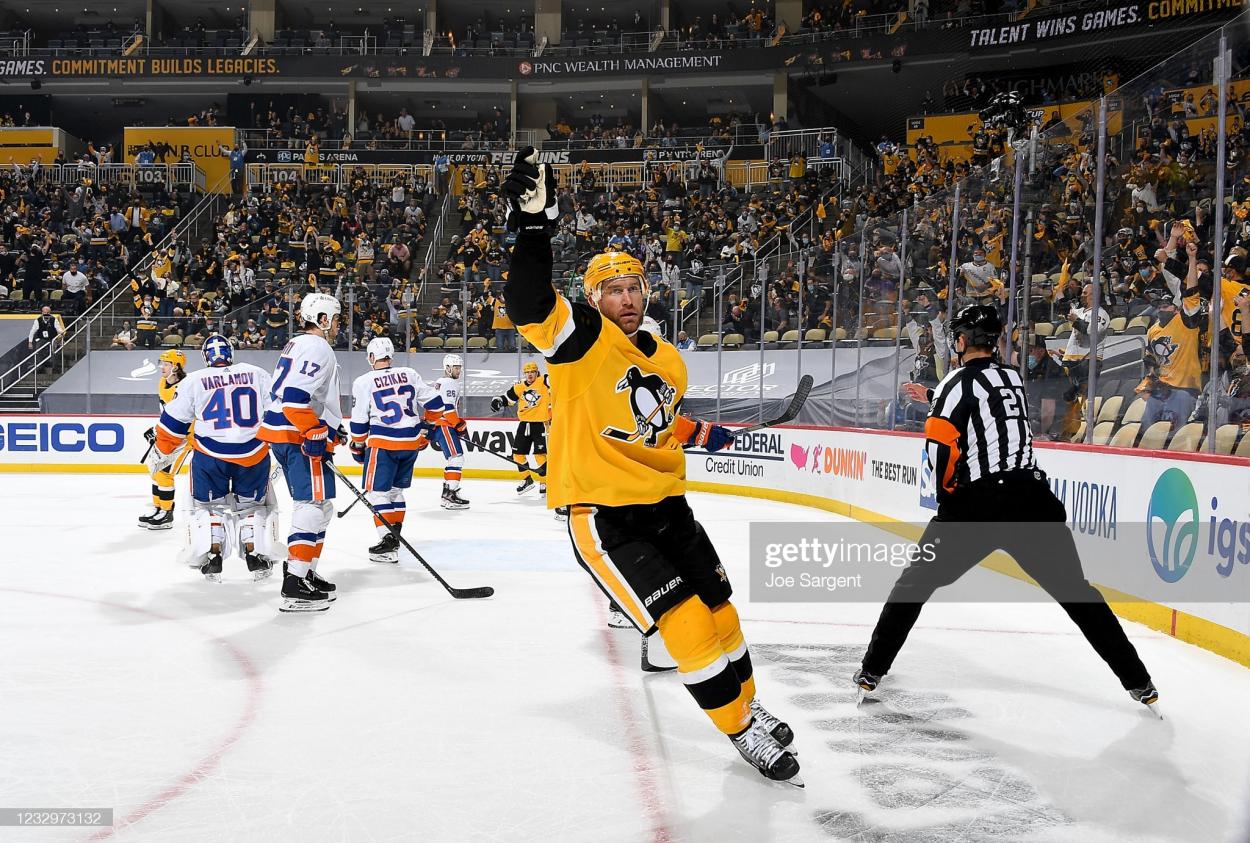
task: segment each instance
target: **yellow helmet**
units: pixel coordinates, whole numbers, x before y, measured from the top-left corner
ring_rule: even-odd
[[[531,362],[526,362],[523,366],[523,373],[529,373],[531,372],[538,373],[539,369],[538,365],[534,362],[530,361]]]
[[[160,354],[159,361],[171,363],[180,368],[185,368],[187,360],[185,353],[179,349],[169,349]]]
[[[625,252],[606,252],[594,256],[590,261],[583,280],[585,295],[589,301],[595,302],[599,300],[601,286],[606,282],[619,277],[633,275],[638,277],[641,283],[644,299],[648,297],[649,291],[643,266],[639,260]]]

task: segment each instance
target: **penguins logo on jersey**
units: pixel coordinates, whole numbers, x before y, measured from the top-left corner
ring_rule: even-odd
[[[532,389],[527,389],[522,392],[521,397],[524,401],[527,409],[532,409],[536,407],[540,400],[540,396],[538,392]]]
[[[630,411],[635,425],[634,430],[624,430],[611,427],[604,428],[603,435],[626,442],[644,441],[645,446],[654,447],[657,443],[659,434],[670,426],[675,415],[670,405],[676,394],[676,389],[658,374],[645,374],[635,366],[631,366],[616,386],[617,393],[628,391]]]
[[[1153,355],[1160,365],[1167,365],[1170,361],[1173,354],[1179,347],[1177,343],[1169,336],[1159,336],[1150,345],[1149,352]]]

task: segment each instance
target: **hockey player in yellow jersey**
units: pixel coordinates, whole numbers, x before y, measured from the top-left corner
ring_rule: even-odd
[[[549,382],[558,400],[549,434],[548,507],[569,507],[568,528],[577,561],[645,636],[658,632],[689,692],[719,730],[728,736],[741,755],[767,778],[802,787],[790,727],[766,711],[756,699],[750,656],[731,597],[732,589],[713,545],[685,500],[685,446],[696,445],[711,451],[727,446],[733,437],[725,428],[678,414],[688,381],[682,355],[670,344],[641,328],[648,287],[641,263],[626,253],[606,253],[593,257],[583,280],[588,303],[572,303],[553,288],[551,234],[557,215],[555,177],[548,165],[537,166],[533,147],[521,149],[504,187],[509,203],[508,226],[517,233],[506,293],[510,315],[521,334],[547,358]]]
[[[517,488],[517,494],[524,494],[537,484],[541,493],[546,495],[547,427],[551,420],[551,394],[548,378],[540,373],[538,365],[532,361],[524,364],[522,381],[516,383],[503,394],[492,399],[491,404],[492,411],[499,413],[506,406],[517,405],[518,424],[512,457],[522,477],[522,482]],[[530,466],[530,456],[534,457],[534,466]]]
[[[174,479],[193,449],[190,445],[192,440],[189,433],[188,438],[177,453],[175,460],[169,468],[159,469],[150,460],[148,464],[152,483],[151,487],[154,512],[138,518],[139,526],[151,530],[168,530],[173,526],[175,485]],[[177,386],[185,377],[186,354],[178,349],[168,349],[160,355],[158,363],[161,375],[158,384],[158,401],[162,409],[176,396]],[[144,433],[149,445],[147,456],[153,455],[156,436],[155,425]]]

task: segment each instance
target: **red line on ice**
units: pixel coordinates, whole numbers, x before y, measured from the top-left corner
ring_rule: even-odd
[[[639,794],[649,822],[652,840],[658,843],[669,843],[673,838],[655,779],[656,764],[650,750],[650,742],[640,729],[638,724],[640,719],[630,702],[626,687],[631,684],[632,672],[627,672],[621,660],[619,649],[613,637],[613,630],[607,627],[607,612],[601,591],[596,588],[592,591],[597,609],[596,617],[602,639],[612,667],[615,681],[617,709],[624,728],[626,741],[632,760],[632,767]]]
[[[214,771],[223,757],[235,744],[256,719],[262,690],[260,673],[246,653],[226,639],[210,636],[188,622],[138,607],[90,598],[24,589],[2,588],[0,590],[13,593],[78,601],[136,613],[160,620],[177,623],[207,637],[210,643],[221,646],[238,667],[247,681],[247,698],[243,712],[231,730],[215,749],[197,763],[191,770],[174,780],[157,794],[121,820],[115,820],[113,826],[101,829],[86,839],[91,840],[102,840],[110,838],[117,832],[141,821],[183,795]]]

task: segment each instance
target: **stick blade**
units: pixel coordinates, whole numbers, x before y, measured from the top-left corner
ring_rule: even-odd
[[[488,598],[494,595],[494,588],[489,586],[464,589],[458,588],[449,588],[449,593],[456,599],[477,599]]]

